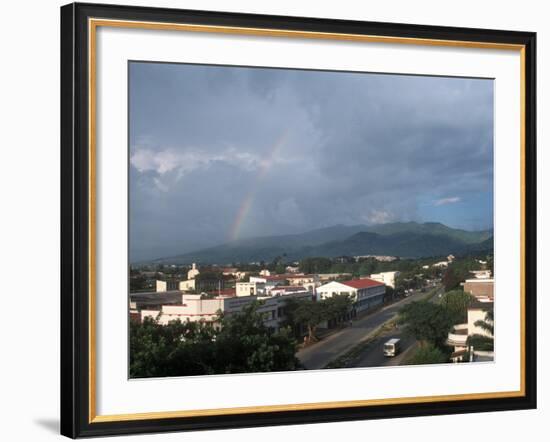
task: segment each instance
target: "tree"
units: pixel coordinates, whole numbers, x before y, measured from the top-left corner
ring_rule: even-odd
[[[317,340],[316,331],[317,326],[322,322],[328,319],[327,311],[326,310],[321,302],[307,301],[302,303],[295,312],[295,316],[297,321],[306,325],[308,332],[308,341],[312,342]]]
[[[452,320],[453,324],[466,323],[468,316],[468,308],[474,298],[471,295],[460,290],[453,290],[445,294],[441,302],[441,303],[447,311]]]
[[[443,363],[448,362],[448,358],[446,354],[440,349],[431,344],[425,346],[418,349],[413,356],[407,363],[409,365],[434,364],[439,363]]]
[[[353,302],[350,296],[346,294],[336,295],[318,302],[324,306],[327,319],[332,320],[336,324],[348,318],[349,313]]]
[[[312,257],[310,258],[306,258],[299,262],[299,267],[301,272],[308,274],[315,273],[327,273],[330,269],[332,265],[332,261],[328,258],[322,257]]]
[[[467,277],[460,272],[456,271],[453,267],[449,267],[445,272],[442,279],[442,283],[446,291],[450,291],[459,287],[459,284],[465,280]]]
[[[130,323],[130,377],[158,377],[253,372],[295,370],[301,367],[295,355],[297,344],[288,328],[276,332],[265,326],[263,314],[258,311],[259,303],[252,303],[244,307],[242,311],[226,315],[219,313],[219,321],[215,328],[211,323],[171,321],[168,325],[159,324],[158,319],[147,318],[141,323]]]
[[[241,312],[221,316],[221,329],[215,339],[217,364],[217,372],[226,373],[257,372],[294,370],[299,367],[299,363],[295,356],[296,347],[297,343],[291,335],[290,330],[284,329],[277,333],[269,329],[264,323],[264,315],[258,312],[259,303],[251,303],[243,308]]]
[[[473,334],[467,338],[467,347],[473,346],[474,350],[487,351],[494,351],[494,339],[488,336],[477,334]]]
[[[158,377],[184,375],[207,374],[213,371],[207,369],[215,359],[213,348],[209,346],[215,334],[214,328],[209,324],[198,322],[186,322],[174,321],[164,326],[158,323],[157,319],[147,317],[141,324],[130,322],[130,377]]]
[[[487,309],[484,320],[479,320],[475,322],[475,325],[481,328],[487,332],[492,336],[494,335],[494,312],[492,309],[488,310]]]
[[[416,338],[420,342],[421,348],[430,344],[443,348],[448,335],[453,325],[452,319],[445,308],[440,305],[425,301],[415,301],[403,307],[399,312],[398,323],[404,325],[404,329],[406,333]]]
[[[493,351],[494,347],[494,311],[491,309],[486,311],[484,320],[479,320],[474,323],[476,326],[486,331],[489,335],[474,334],[468,337],[467,343],[469,346],[473,346],[475,350],[488,351]]]

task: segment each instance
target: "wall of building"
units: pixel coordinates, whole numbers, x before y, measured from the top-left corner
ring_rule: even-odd
[[[467,280],[464,284],[464,291],[470,293],[474,296],[484,297],[488,297],[492,298],[494,295],[494,283],[493,279],[487,280],[482,280],[473,279]]]

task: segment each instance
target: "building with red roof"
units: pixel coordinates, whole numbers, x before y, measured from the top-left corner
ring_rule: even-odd
[[[321,300],[329,298],[333,296],[342,295],[349,295],[353,301],[353,309],[357,313],[369,310],[383,303],[386,289],[385,284],[369,278],[363,278],[361,279],[354,279],[341,282],[333,281],[323,285],[317,288],[317,299]]]

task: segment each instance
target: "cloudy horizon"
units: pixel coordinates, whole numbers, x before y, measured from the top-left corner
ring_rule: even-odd
[[[296,233],[339,224],[352,225],[403,221],[436,222],[468,230],[493,229],[493,80],[398,75],[130,62],[130,80],[130,261],[182,254],[239,238]]]

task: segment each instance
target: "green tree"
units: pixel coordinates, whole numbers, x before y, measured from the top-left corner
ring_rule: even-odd
[[[409,365],[433,364],[440,363],[444,363],[449,361],[448,357],[442,350],[435,346],[431,344],[418,348],[413,357],[406,363]]]
[[[459,287],[460,283],[466,279],[461,273],[456,271],[453,267],[449,267],[445,272],[442,279],[442,283],[446,291],[450,291]]]
[[[330,318],[329,317],[325,303],[313,301],[300,301],[294,313],[293,313],[295,321],[306,326],[308,331],[308,341],[313,342],[317,340],[316,331],[317,326],[322,322]]]
[[[420,342],[421,348],[430,344],[443,348],[449,332],[453,325],[452,319],[445,308],[440,305],[425,301],[416,301],[404,306],[399,312],[398,323],[404,325],[404,329],[406,333],[416,338]]]
[[[315,273],[328,273],[332,265],[332,261],[328,258],[322,257],[313,257],[309,258],[306,258],[299,262],[299,267],[301,272],[308,274]]]
[[[205,369],[215,360],[211,343],[215,334],[215,330],[211,325],[199,322],[186,322],[174,321],[164,326],[158,323],[157,319],[145,318],[142,323],[130,322],[130,377],[157,377],[200,374],[207,374],[213,371]]]
[[[488,336],[477,334],[473,334],[467,338],[467,346],[473,346],[474,350],[487,351],[494,351],[494,339]]]
[[[470,294],[466,293],[461,290],[453,290],[445,294],[441,301],[441,305],[446,309],[452,320],[453,324],[466,323],[468,316],[468,308],[474,298]]]
[[[290,330],[284,329],[277,334],[264,325],[264,315],[258,312],[259,303],[252,303],[244,307],[242,311],[228,315],[220,315],[221,321],[221,328],[215,339],[217,365],[217,372],[226,373],[257,372],[294,370],[300,365],[295,357],[296,342],[291,335]]]
[[[301,367],[295,355],[297,344],[288,328],[275,332],[264,325],[264,314],[258,312],[259,304],[253,303],[246,306],[242,311],[226,316],[220,313],[216,328],[211,323],[173,321],[166,325],[161,325],[157,319],[147,318],[141,323],[130,323],[130,377],[160,377],[231,373],[295,370]]]
[[[494,310],[490,309],[486,311],[486,312],[484,320],[479,320],[475,322],[475,325],[481,328],[487,332],[492,336],[494,335]]]
[[[353,302],[349,295],[345,294],[337,295],[318,302],[324,307],[327,319],[331,320],[334,324],[338,324],[348,318]]]
[[[493,351],[494,347],[494,311],[490,309],[486,311],[485,318],[482,320],[475,321],[475,325],[486,331],[489,335],[474,334],[468,337],[467,345],[473,346],[475,350],[489,351]]]

